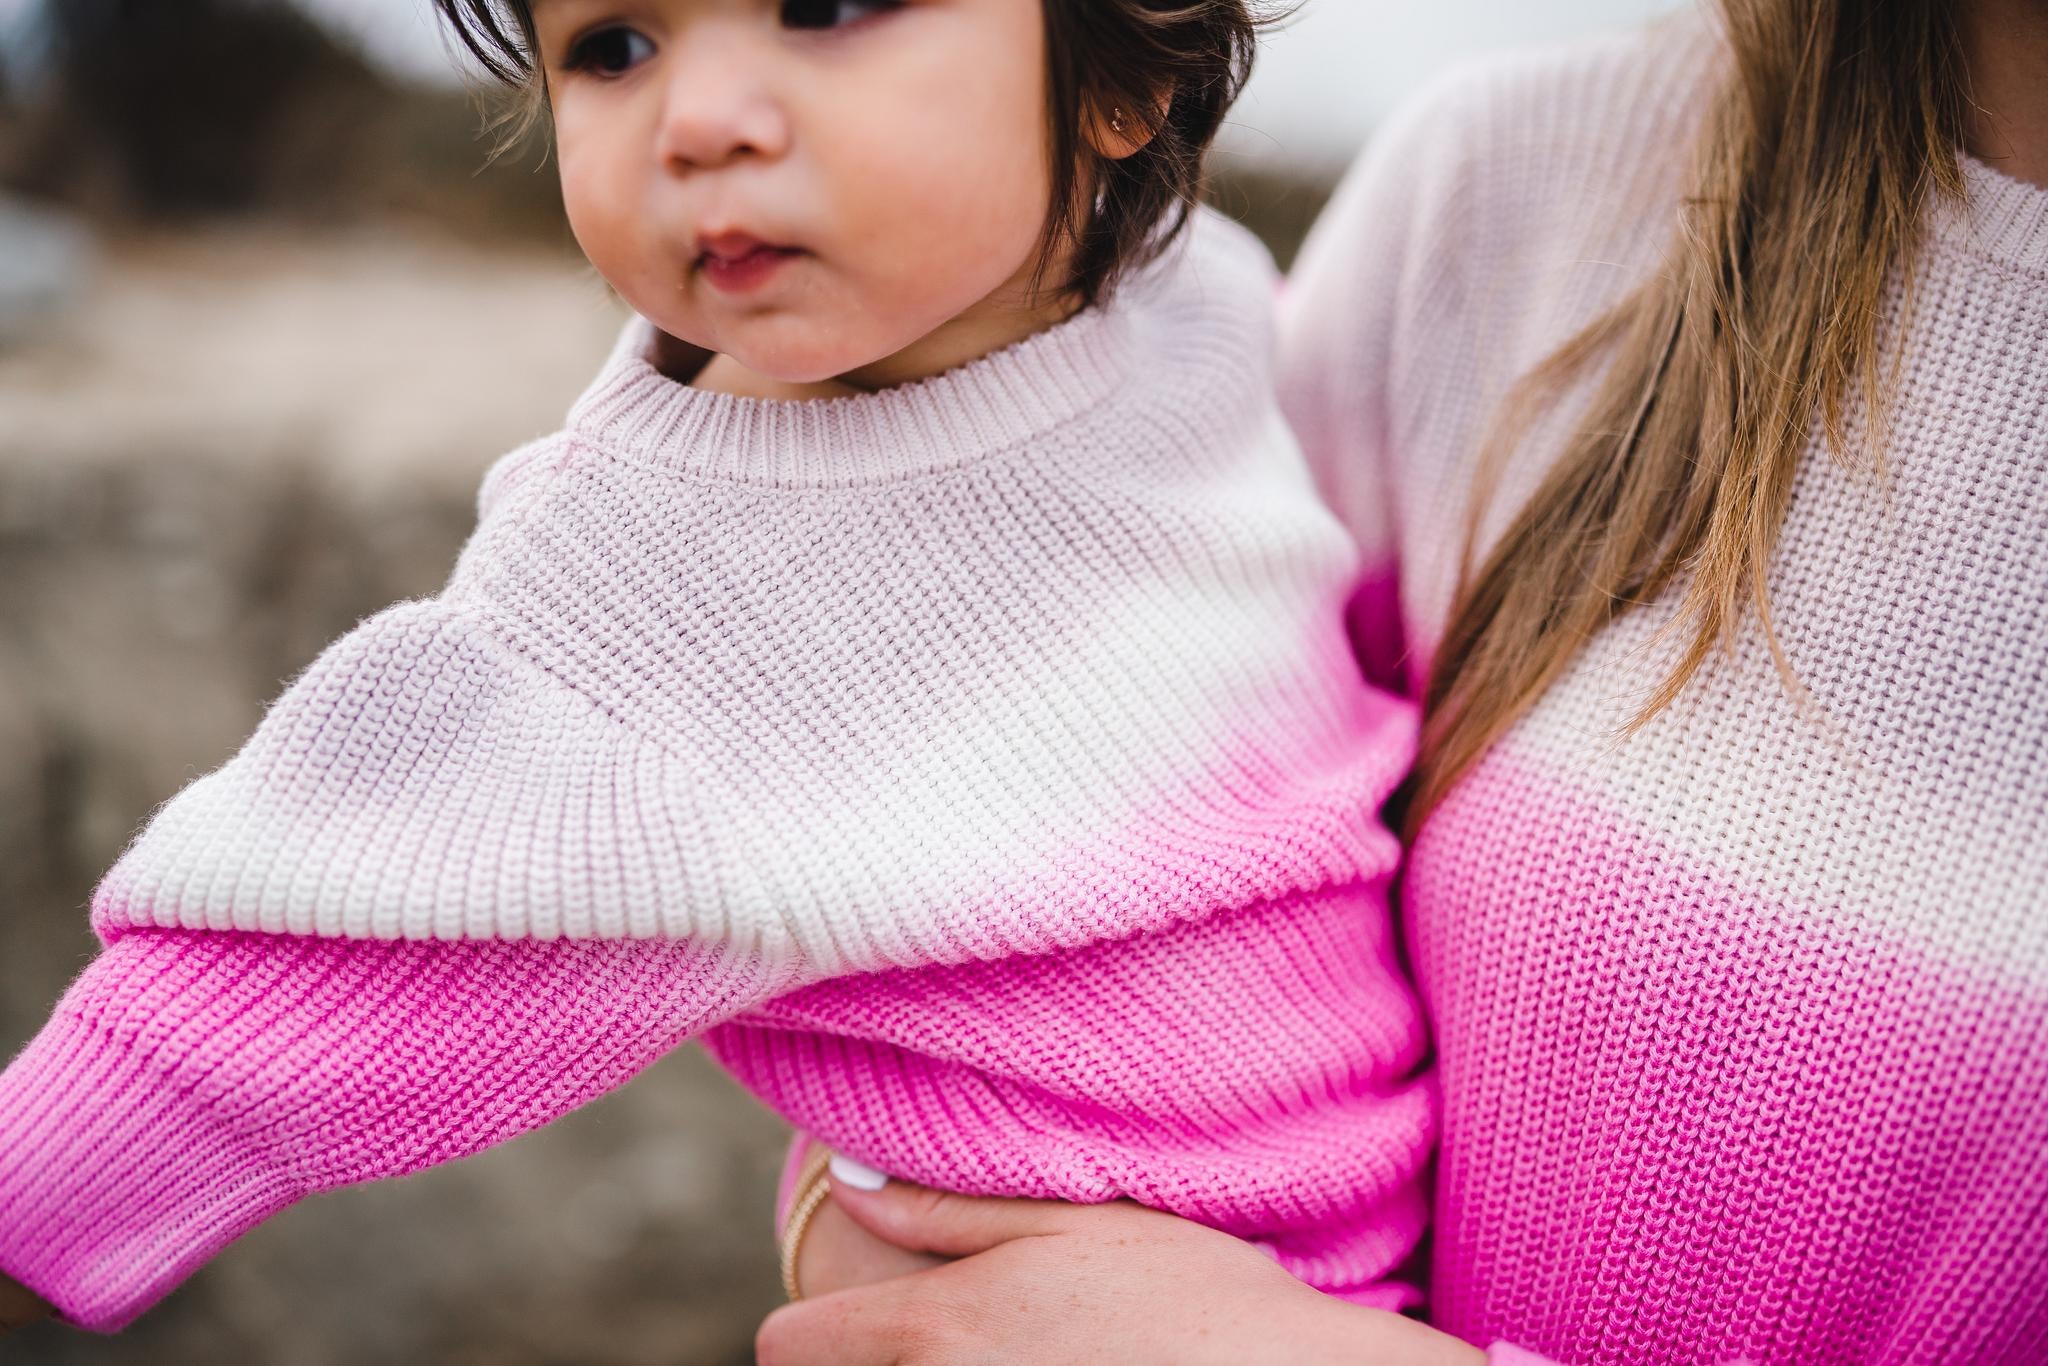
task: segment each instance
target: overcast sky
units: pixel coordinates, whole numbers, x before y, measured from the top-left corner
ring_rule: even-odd
[[[1678,7],[1690,0],[1309,0],[1292,27],[1269,38],[1251,88],[1237,113],[1236,144],[1298,161],[1327,161],[1345,156],[1392,104],[1459,55],[1632,23]],[[299,0],[303,6],[361,42],[377,60],[391,68],[447,80],[453,70],[432,21],[430,0]]]

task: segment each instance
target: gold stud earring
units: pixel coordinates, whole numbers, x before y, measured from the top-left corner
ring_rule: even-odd
[[[1110,123],[1113,131],[1121,137],[1125,131],[1124,117],[1120,105],[1112,108],[1112,114]]]

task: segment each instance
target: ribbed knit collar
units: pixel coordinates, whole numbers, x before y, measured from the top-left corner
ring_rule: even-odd
[[[1937,200],[1932,212],[1932,229],[1936,237],[2032,274],[2048,274],[2048,189],[2017,180],[1968,155],[1960,159],[1969,200],[1963,206]]]
[[[663,375],[649,362],[654,327],[637,316],[627,324],[602,371],[570,410],[569,427],[628,460],[710,478],[793,487],[856,483],[907,477],[1012,450],[1094,407],[1123,383],[1133,365],[1133,330],[1123,312],[1131,292],[1123,292],[1109,308],[1090,308],[1029,338],[931,379],[852,397],[803,401],[763,400],[702,391]]]

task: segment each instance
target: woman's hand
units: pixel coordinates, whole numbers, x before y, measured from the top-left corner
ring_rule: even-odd
[[[1397,1315],[1352,1306],[1305,1287],[1252,1245],[1194,1223],[1125,1203],[1086,1207],[1039,1201],[967,1198],[894,1182],[875,1192],[860,1191],[835,1178],[829,1203],[875,1241],[846,1238],[828,1256],[851,1275],[847,1289],[834,1286],[832,1265],[804,1263],[805,1300],[772,1313],[756,1337],[760,1366],[800,1366],[982,1362],[1121,1363],[1385,1363],[1389,1366],[1481,1366],[1485,1357],[1475,1348]],[[946,1261],[939,1266],[884,1280],[866,1273],[883,1267],[877,1244]]]
[[[937,1267],[952,1259],[908,1248],[881,1238],[855,1221],[836,1198],[828,1198],[819,1206],[802,1234],[796,1262],[796,1282],[808,1299]]]

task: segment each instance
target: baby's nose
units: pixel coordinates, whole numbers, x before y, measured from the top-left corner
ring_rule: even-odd
[[[791,135],[786,111],[772,93],[772,83],[760,77],[738,53],[703,53],[694,59],[675,63],[667,75],[657,150],[664,162],[679,170],[715,168],[745,157],[776,158],[787,150]]]

